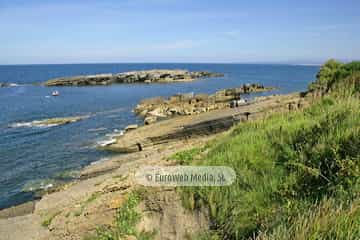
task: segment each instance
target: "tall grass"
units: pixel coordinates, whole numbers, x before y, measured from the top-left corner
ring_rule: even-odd
[[[323,199],[320,203],[310,207],[297,215],[287,223],[279,225],[273,229],[271,233],[260,233],[256,238],[256,240],[286,240],[290,239],[295,240],[322,239],[359,239],[360,235],[360,205],[358,200],[352,203],[348,206],[345,206],[341,203],[336,202],[334,199]]]
[[[212,222],[212,230],[209,238],[216,236],[225,239],[360,239],[360,216],[358,208],[360,188],[360,101],[357,95],[357,75],[353,74],[337,80],[331,87],[331,93],[304,111],[273,115],[266,119],[241,124],[232,129],[231,133],[200,149],[177,154],[178,160],[184,158],[183,162],[199,165],[219,165],[232,167],[237,175],[236,183],[227,187],[203,187],[181,188],[184,205],[192,209],[204,204],[210,208]],[[325,78],[321,80],[327,83]],[[342,87],[341,83],[348,87]]]

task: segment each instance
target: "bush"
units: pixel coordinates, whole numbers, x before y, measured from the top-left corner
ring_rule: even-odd
[[[287,169],[291,178],[297,178],[292,187],[286,186],[286,188],[294,192],[301,197],[310,197],[314,199],[318,199],[325,195],[345,192],[353,195],[352,190],[359,180],[360,172],[360,128],[357,127],[360,120],[360,106],[358,102],[346,101],[329,108],[323,107],[324,111],[316,121],[291,133],[287,133],[285,128],[281,134],[274,134],[273,143],[276,149],[276,160]],[[307,114],[313,116],[311,109]]]
[[[360,62],[353,62],[346,64],[344,64],[332,59],[326,62],[321,68],[319,72],[316,77],[316,81],[309,86],[309,90],[314,91],[319,91],[325,94],[335,91],[335,92],[340,91],[348,90],[349,88],[354,91],[354,86],[358,92],[360,88],[359,85],[360,66]]]

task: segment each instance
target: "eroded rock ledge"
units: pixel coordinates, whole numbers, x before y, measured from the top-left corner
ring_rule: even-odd
[[[210,95],[206,94],[198,94],[194,95],[193,93],[174,95],[167,99],[161,97],[157,97],[143,100],[138,104],[134,110],[135,113],[143,117],[145,125],[153,123],[162,118],[168,118],[181,115],[192,115],[219,109],[242,105],[246,103],[245,99],[241,99],[241,94],[260,92],[273,90],[275,88],[269,87],[265,87],[260,84],[245,84],[239,87],[226,89],[218,91],[214,94]]]
[[[129,131],[126,131],[124,135],[117,137],[115,142],[103,148],[106,150],[123,153],[136,152],[140,152],[163,146],[165,149],[170,144],[180,141],[185,141],[199,139],[206,137],[216,136],[215,134],[223,132],[240,122],[250,121],[264,117],[274,112],[282,112],[295,111],[309,106],[309,100],[298,93],[286,95],[276,95],[257,97],[252,101],[235,108],[226,108],[188,116],[181,116],[157,122],[150,125],[145,125]]]
[[[77,86],[100,85],[109,85],[115,83],[152,83],[159,82],[166,83],[188,81],[192,81],[201,78],[217,77],[221,77],[224,75],[217,73],[213,73],[205,71],[191,72],[186,70],[148,70],[146,71],[137,71],[127,72],[112,74],[105,74],[89,75],[69,77],[58,78],[46,81],[44,84],[46,86]]]

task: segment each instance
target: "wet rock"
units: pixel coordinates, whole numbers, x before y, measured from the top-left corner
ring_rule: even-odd
[[[17,86],[17,84],[13,83],[1,83],[0,81],[0,88],[3,87],[10,87]]]
[[[11,124],[10,127],[15,127],[13,128],[20,127],[50,127],[68,124],[73,123],[80,121],[89,117],[90,116],[77,116],[75,117],[70,117],[56,118],[52,118],[40,120],[36,120],[31,122],[22,122]]]
[[[141,111],[138,115],[143,116],[141,117],[145,117],[147,115],[148,111],[149,110],[144,109],[146,110]]]
[[[155,116],[149,116],[144,119],[144,123],[145,125],[149,125],[156,122],[157,121],[157,117]]]
[[[149,111],[147,115],[153,116],[161,118],[164,118],[168,115],[165,112],[167,111],[163,108],[155,108],[154,110],[150,111]]]
[[[133,130],[138,128],[138,125],[136,124],[131,124],[133,125],[128,125],[125,129],[126,132]]]

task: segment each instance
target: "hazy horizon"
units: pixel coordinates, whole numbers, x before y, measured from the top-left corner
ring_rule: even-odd
[[[163,61],[165,62],[79,62],[57,63],[16,63],[4,64],[0,64],[0,66],[22,66],[43,65],[86,65],[107,64],[140,64],[138,65],[145,64],[200,64],[208,64],[231,65],[231,64],[238,65],[236,64],[243,65],[289,65],[310,66],[319,66],[323,64],[325,62],[315,63],[306,63],[298,62],[300,63],[292,62],[238,62],[167,62]],[[350,60],[346,62],[349,62],[354,60]]]

